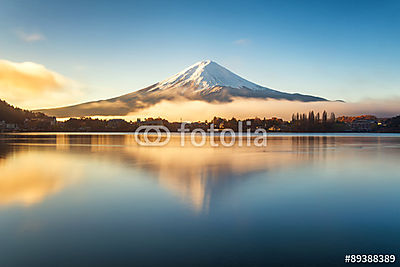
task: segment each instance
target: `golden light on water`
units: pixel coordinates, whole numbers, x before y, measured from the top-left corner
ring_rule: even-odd
[[[80,172],[77,168],[69,169],[68,159],[55,153],[42,153],[41,154],[20,152],[13,157],[2,161],[0,165],[1,170],[0,185],[0,206],[17,204],[28,207],[44,201],[49,196],[57,193],[61,191],[67,186],[76,181],[80,176]]]

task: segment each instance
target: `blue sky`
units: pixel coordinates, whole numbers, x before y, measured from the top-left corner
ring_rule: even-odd
[[[387,98],[400,96],[400,1],[209,1],[37,1],[0,0],[0,59],[16,62],[34,62],[85,85],[84,94],[77,102],[115,96],[142,88],[168,77],[200,60],[210,59],[215,61],[243,77],[259,84],[284,91],[297,92],[350,101],[356,101],[366,98]]]

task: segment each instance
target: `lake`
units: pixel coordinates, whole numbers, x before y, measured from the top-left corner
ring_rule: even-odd
[[[0,134],[0,266],[342,266],[346,254],[397,254],[400,249],[400,135],[386,134],[281,134],[269,135],[267,147],[210,147],[180,146],[177,135],[172,137],[168,145],[161,147],[139,147],[131,134],[82,134],[42,133],[38,134]]]

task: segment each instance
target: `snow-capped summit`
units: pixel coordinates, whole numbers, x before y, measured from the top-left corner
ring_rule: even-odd
[[[328,101],[324,98],[294,93],[287,93],[275,90],[255,84],[233,73],[227,69],[210,60],[206,60],[197,63],[172,76],[160,82],[154,84],[146,88],[121,96],[105,100],[95,101],[67,107],[44,110],[39,110],[51,116],[66,117],[75,117],[101,115],[105,116],[107,115],[122,116],[134,111],[149,107],[163,100],[196,100],[210,102],[229,102],[236,98],[249,98],[278,99],[294,101],[310,102],[315,101]]]
[[[190,86],[194,87],[198,90],[208,89],[213,87],[220,86],[236,88],[246,88],[254,90],[260,90],[264,88],[244,79],[225,68],[214,62],[210,60],[204,60],[193,65],[176,74],[169,78],[157,84],[160,89],[169,88],[175,86],[183,87],[186,86]]]

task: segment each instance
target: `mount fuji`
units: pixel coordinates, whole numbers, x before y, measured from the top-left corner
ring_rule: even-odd
[[[180,99],[193,100],[197,100],[209,102],[230,102],[236,97],[249,98],[275,99],[306,102],[319,101],[329,101],[326,99],[319,97],[294,93],[287,93],[275,90],[255,84],[237,75],[216,63],[210,60],[205,60],[197,63],[172,76],[162,81],[140,90],[124,95],[106,100],[94,101],[76,105],[52,109],[38,110],[48,115],[60,117],[68,117],[91,116],[97,115],[102,116],[121,116],[126,115],[131,112],[146,108],[163,100],[176,100]]]

